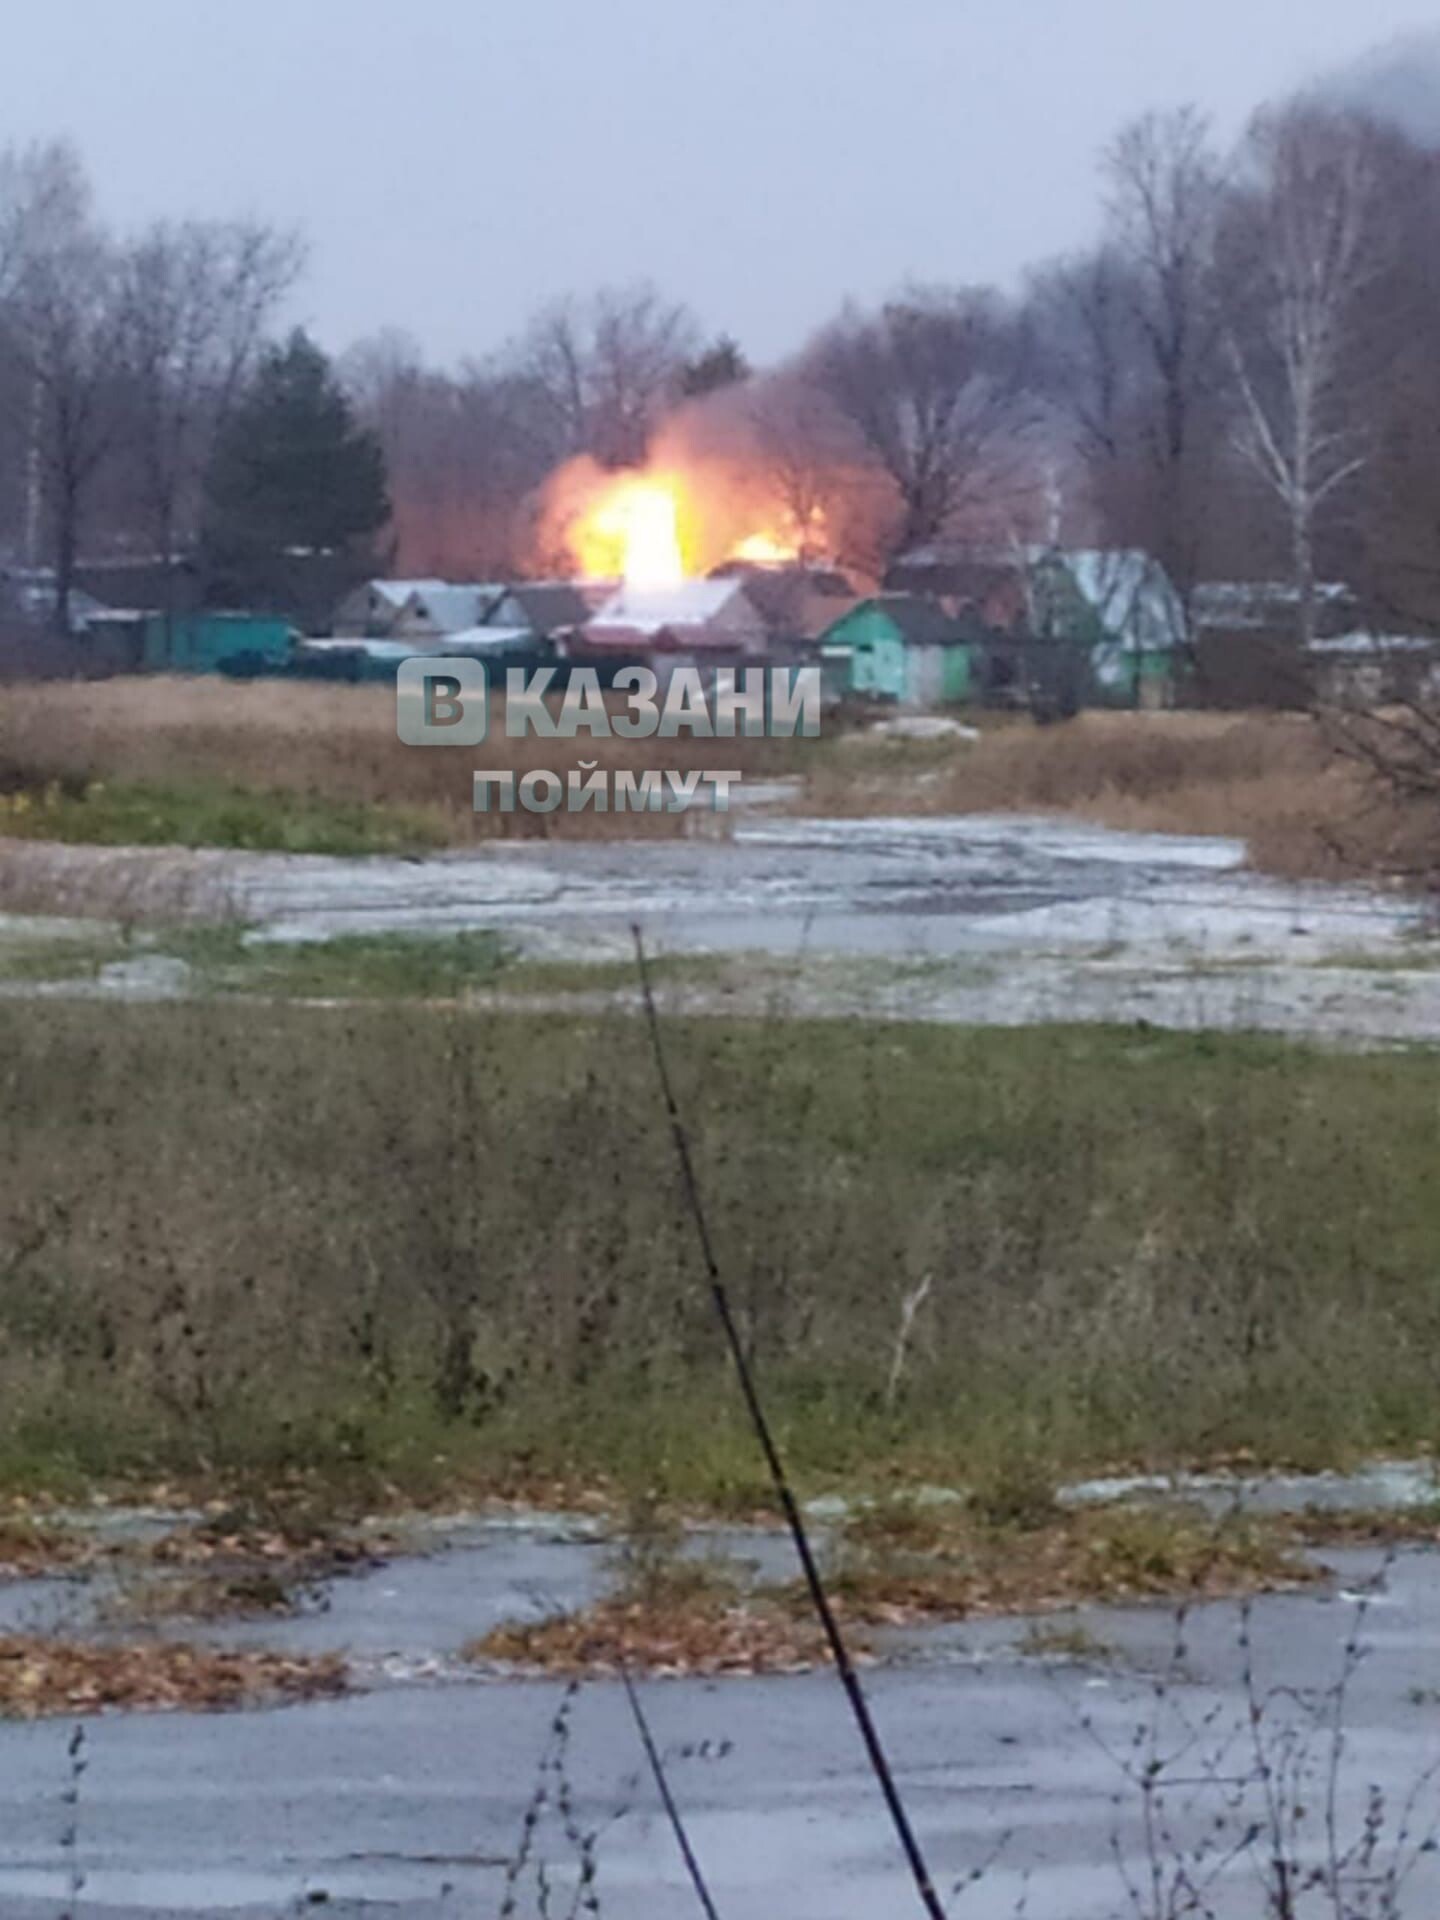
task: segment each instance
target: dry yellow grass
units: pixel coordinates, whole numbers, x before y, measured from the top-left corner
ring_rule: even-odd
[[[1263,870],[1296,877],[1331,877],[1403,866],[1414,827],[1362,766],[1338,752],[1322,724],[1305,715],[1282,713],[1086,713],[1062,725],[1040,728],[1024,720],[989,727],[978,741],[960,744],[908,771],[898,754],[861,746],[832,757],[814,786],[813,800],[827,812],[861,814],[898,807],[927,813],[1016,812],[1072,814],[1120,829],[1234,837],[1247,842],[1252,863]]]
[[[481,746],[429,749],[406,746],[396,737],[394,692],[383,686],[354,687],[289,681],[230,682],[219,678],[158,676],[93,683],[56,682],[0,686],[0,787],[77,789],[93,781],[138,782],[165,787],[217,782],[262,793],[319,795],[333,802],[392,805],[430,813],[454,844],[490,837],[633,833],[631,816],[586,811],[539,814],[472,811],[471,775],[477,770],[550,768],[563,775],[583,759],[609,771],[721,766],[754,769],[773,758],[768,742],[506,738],[503,700],[492,702],[490,737]],[[646,814],[645,832],[684,830],[683,814]]]
[[[919,746],[860,738],[821,741],[509,740],[497,702],[489,740],[480,748],[415,749],[397,740],[390,689],[283,682],[234,683],[214,678],[157,677],[0,687],[0,784],[77,789],[97,780],[182,788],[216,783],[267,794],[318,796],[335,803],[400,807],[429,819],[451,845],[495,836],[605,835],[688,831],[686,815],[584,812],[474,814],[470,803],[472,771],[550,767],[563,774],[583,758],[607,770],[734,765],[751,777],[787,772],[807,776],[799,807],[840,816],[885,812],[1058,812],[1121,828],[1237,837],[1247,842],[1255,866],[1285,875],[1327,877],[1412,867],[1429,823],[1401,810],[1364,766],[1338,752],[1324,724],[1301,714],[1091,713],[1049,728],[1018,720],[990,723],[979,741]]]

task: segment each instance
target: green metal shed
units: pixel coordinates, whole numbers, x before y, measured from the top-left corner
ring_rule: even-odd
[[[240,612],[202,612],[174,616],[170,620],[158,613],[146,616],[142,655],[144,667],[152,671],[191,672],[217,672],[223,662],[243,660],[256,667],[281,667],[291,659],[297,635],[289,622],[278,616]]]
[[[890,593],[864,600],[836,621],[821,637],[822,656],[844,670],[844,689],[853,696],[894,700],[906,705],[927,706],[967,700],[971,689],[971,647],[969,633],[932,601],[914,594]]]

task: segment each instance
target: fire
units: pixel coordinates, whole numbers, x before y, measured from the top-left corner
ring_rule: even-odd
[[[734,545],[731,558],[763,565],[781,565],[794,562],[798,556],[796,544],[786,542],[771,532],[763,531],[748,536]]]
[[[677,462],[618,473],[603,471],[583,456],[560,470],[551,483],[550,520],[582,573],[594,579],[622,577],[629,587],[667,589],[728,559],[772,567],[811,561],[828,546],[823,513],[816,508],[803,525],[791,514],[766,505],[753,488],[718,466]]]
[[[627,585],[651,589],[675,586],[685,578],[686,568],[680,533],[681,503],[678,485],[666,476],[629,476],[618,478],[591,507],[575,531],[575,544],[583,570],[593,576],[622,575]]]

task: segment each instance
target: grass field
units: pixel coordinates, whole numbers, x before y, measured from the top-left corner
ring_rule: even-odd
[[[396,739],[393,694],[386,688],[136,677],[96,683],[0,686],[0,834],[137,844],[208,845],[338,853],[412,851],[499,835],[615,835],[686,831],[683,815],[596,813],[473,813],[470,778],[476,768],[569,770],[584,756],[606,770],[733,766],[750,777],[803,776],[797,806],[819,813],[1024,811],[1069,813],[1119,827],[1245,838],[1258,867],[1291,875],[1324,875],[1410,865],[1417,835],[1428,846],[1430,823],[1399,812],[1354,760],[1336,754],[1325,730],[1303,715],[1097,712],[1051,728],[988,716],[980,739],[917,743],[869,738],[834,716],[819,741],[512,741],[504,738],[500,702],[484,749],[415,749]]]
[[[477,770],[551,768],[564,775],[583,758],[607,771],[698,767],[765,769],[795,755],[797,742],[507,739],[503,726],[504,700],[495,703],[489,738],[481,747],[414,749],[396,738],[395,696],[391,689],[278,682],[234,683],[215,677],[135,677],[102,682],[0,686],[0,833],[119,844],[219,845],[325,853],[412,851],[492,837],[558,834],[601,837],[637,831],[633,817],[589,810],[548,814],[472,810],[472,774]],[[639,828],[648,835],[685,831],[683,816],[655,812]]]
[[[1406,865],[1417,834],[1428,837],[1431,823],[1397,804],[1355,760],[1338,753],[1325,727],[1300,714],[1125,713],[1086,713],[1063,725],[1040,729],[1021,721],[991,726],[969,746],[923,749],[919,766],[906,766],[916,753],[894,745],[836,743],[817,769],[807,803],[819,811],[952,813],[1010,811],[1071,814],[1119,829],[1233,837],[1246,841],[1255,867],[1291,877],[1336,877]]]
[[[633,1020],[468,1014],[392,1003],[326,1011],[239,998],[160,1007],[0,1002],[0,1250],[0,1469],[14,1483],[308,1470],[369,1476],[416,1492],[607,1478],[732,1507],[758,1499],[760,1478],[698,1277],[643,1027]],[[1106,1029],[1012,1031],[671,1021],[669,1041],[725,1271],[785,1442],[806,1485],[910,1476],[956,1482],[1233,1456],[1317,1464],[1433,1443],[1440,1378],[1440,1115],[1432,1054],[1341,1055],[1259,1040]]]

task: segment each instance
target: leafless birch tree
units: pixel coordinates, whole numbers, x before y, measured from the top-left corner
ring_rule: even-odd
[[[1367,458],[1365,438],[1346,402],[1346,335],[1379,268],[1379,175],[1373,141],[1365,122],[1302,105],[1258,120],[1248,142],[1258,184],[1237,201],[1232,217],[1227,271],[1230,311],[1225,333],[1226,351],[1242,407],[1236,435],[1240,450],[1278,502],[1285,516],[1297,606],[1297,641],[1303,650],[1315,638],[1315,536],[1317,516],[1333,495],[1362,470]]]

